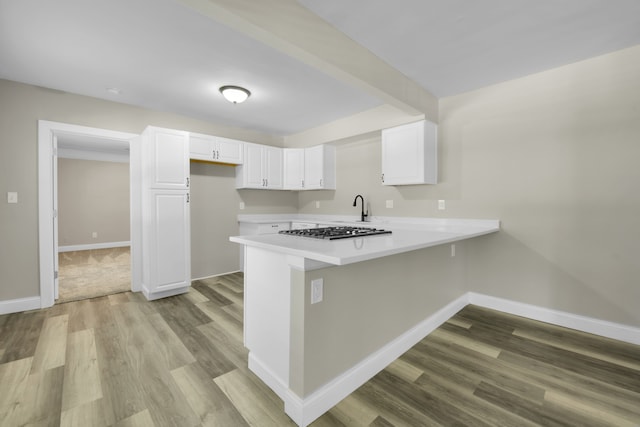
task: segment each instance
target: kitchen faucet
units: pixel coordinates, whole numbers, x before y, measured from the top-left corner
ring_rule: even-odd
[[[365,219],[368,215],[368,208],[366,214],[364,211],[364,200],[362,196],[358,194],[354,199],[353,206],[355,207],[357,204],[357,199],[360,198],[362,203],[361,209],[362,207],[361,214],[361,221],[365,223]]]

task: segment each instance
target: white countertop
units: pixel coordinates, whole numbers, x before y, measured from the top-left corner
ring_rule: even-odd
[[[437,218],[395,218],[391,217],[377,218],[369,222],[346,222],[334,219],[330,220],[328,216],[316,217],[296,215],[282,215],[279,220],[269,214],[269,218],[257,217],[252,221],[247,220],[251,218],[239,218],[239,222],[264,222],[293,221],[316,222],[325,224],[333,222],[337,225],[346,225],[363,226],[391,230],[392,234],[377,235],[335,240],[324,240],[290,235],[270,234],[230,237],[230,241],[241,244],[274,251],[334,265],[344,265],[462,240],[499,231],[500,225],[498,220],[449,219]]]

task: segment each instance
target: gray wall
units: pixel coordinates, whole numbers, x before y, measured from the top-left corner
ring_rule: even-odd
[[[466,270],[467,290],[640,327],[640,262],[640,166],[640,50],[639,46],[611,54],[453,97],[441,99],[439,134],[440,183],[436,185],[385,187],[379,184],[380,166],[380,134],[337,144],[337,191],[300,192],[299,205],[302,213],[343,213],[357,215],[359,208],[352,208],[353,197],[360,192],[371,205],[373,215],[383,215],[501,219],[502,230],[494,235],[465,243],[468,259]],[[446,199],[446,211],[437,211],[437,199]],[[394,209],[384,208],[387,199],[394,199]],[[315,208],[315,199],[321,202],[320,209]]]
[[[96,244],[97,243],[122,242],[130,240],[129,164],[101,161],[58,158],[58,226],[59,246]],[[92,232],[97,232],[97,238],[92,237]]]
[[[0,80],[0,167],[0,192],[5,198],[8,191],[17,191],[19,195],[19,204],[0,203],[0,301],[37,296],[40,292],[39,285],[38,257],[37,126],[38,120],[47,120],[139,134],[147,125],[151,125],[216,135],[272,145],[282,145],[279,139],[249,131],[186,118],[178,115],[143,109],[122,104],[18,83],[5,80]],[[272,197],[250,191],[239,191],[247,207],[242,213],[289,212],[297,210],[297,194],[285,191],[274,199],[282,205],[275,207]],[[237,214],[237,205],[228,207],[233,215]],[[199,230],[200,224],[192,224],[192,229]],[[227,237],[235,232],[228,229]],[[214,247],[218,242],[210,242]]]

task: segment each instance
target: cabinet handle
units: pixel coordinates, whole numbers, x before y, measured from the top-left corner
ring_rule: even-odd
[[[320,186],[323,186],[323,179],[320,179]]]
[[[212,157],[215,161],[216,157],[216,151],[214,150],[212,150]]]
[[[382,181],[384,184],[384,172],[381,176]]]
[[[304,188],[304,178],[301,182],[301,187]]]
[[[190,201],[190,195],[188,192],[186,195],[187,197],[186,202],[189,203]]]
[[[216,159],[219,159],[220,155],[219,156],[219,152],[220,151],[216,150]]]
[[[186,179],[186,187],[188,188],[190,185],[190,179],[188,176]]]

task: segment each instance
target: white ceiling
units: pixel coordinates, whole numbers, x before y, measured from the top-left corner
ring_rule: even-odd
[[[190,0],[0,0],[0,78],[176,113],[224,125],[245,128],[273,135],[289,135],[382,105],[385,101],[358,87],[299,60],[262,42],[260,30],[248,35],[226,25],[223,18],[211,19],[186,6]],[[298,0],[303,5],[361,45],[438,97],[447,96],[640,44],[640,0],[349,0]],[[253,92],[245,104],[233,105],[224,100],[216,90],[224,84],[243,85]],[[295,0],[261,0],[277,7]],[[119,88],[120,94],[110,93],[107,88]],[[238,4],[252,0],[234,0]]]

